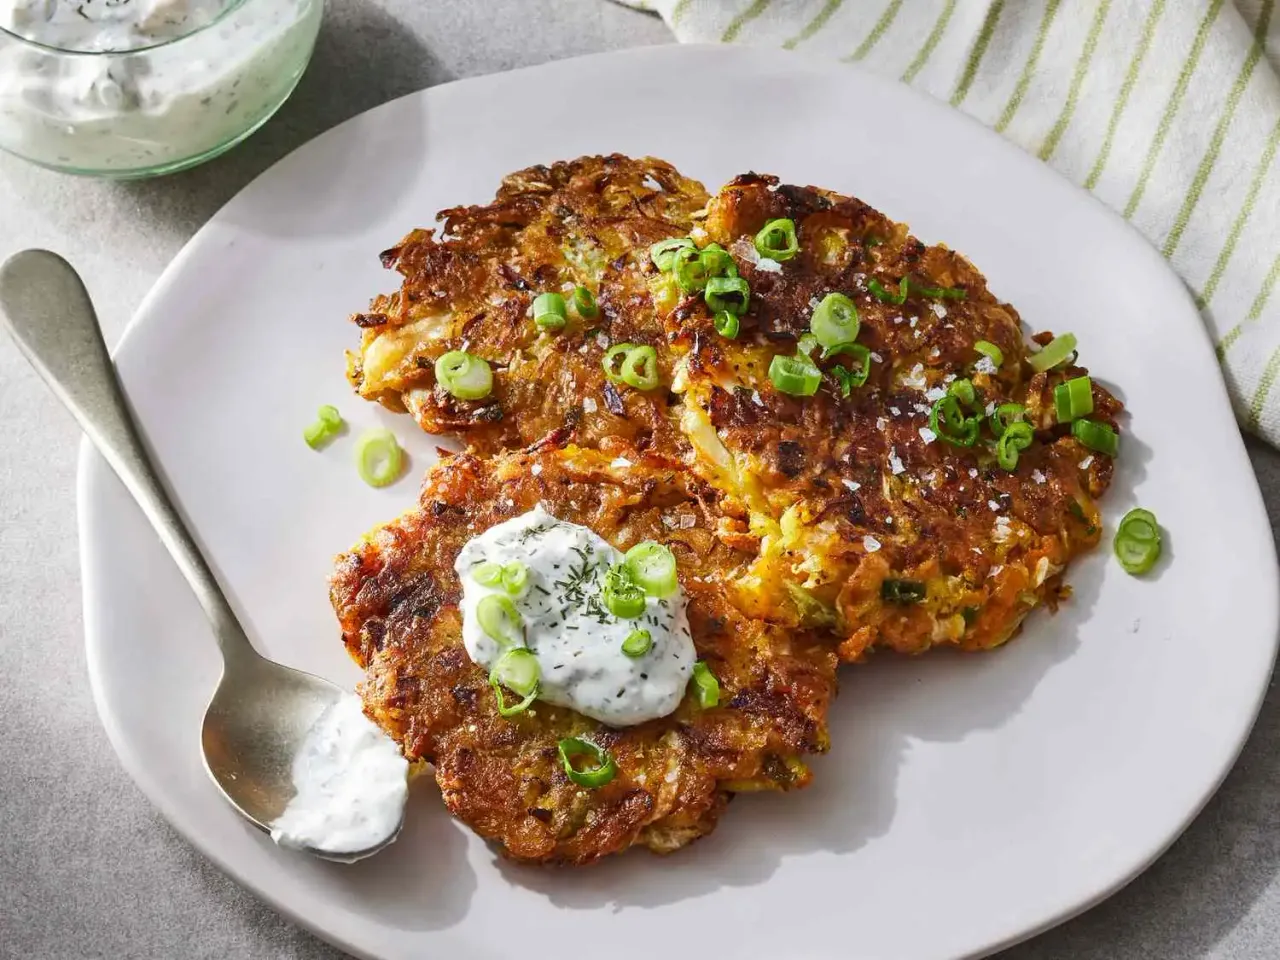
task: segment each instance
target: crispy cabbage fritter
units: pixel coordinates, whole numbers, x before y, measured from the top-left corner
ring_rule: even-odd
[[[525,861],[582,864],[635,845],[667,853],[712,830],[731,792],[802,787],[811,779],[803,757],[827,749],[826,711],[835,689],[836,656],[828,637],[748,618],[726,601],[721,582],[745,560],[706,529],[717,496],[679,465],[653,455],[628,465],[597,451],[568,448],[482,458],[464,454],[445,460],[426,477],[418,506],[393,522],[378,528],[337,561],[330,592],[348,650],[367,673],[362,692],[367,713],[397,740],[410,760],[431,762],[448,808],[483,837],[499,842],[510,856]],[[455,558],[465,542],[490,527],[540,504],[560,519],[588,526],[623,551],[643,539],[664,542],[675,554],[696,650],[720,681],[720,706],[703,710],[689,693],[674,714],[638,726],[617,730],[540,700],[523,714],[502,719],[484,669],[471,661],[463,645]],[[586,736],[610,752],[619,767],[615,780],[597,790],[578,786],[565,775],[556,752],[559,739]]]

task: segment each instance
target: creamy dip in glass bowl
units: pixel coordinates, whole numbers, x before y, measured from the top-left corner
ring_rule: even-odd
[[[309,62],[323,13],[323,0],[0,0],[0,148],[38,164],[71,173],[120,178],[155,176],[194,166],[231,148],[260,127],[289,96]]]

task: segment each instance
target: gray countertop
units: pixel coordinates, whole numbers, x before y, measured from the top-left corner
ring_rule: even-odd
[[[82,639],[74,494],[77,432],[7,341],[0,343],[0,784],[4,816],[0,844],[0,956],[19,958],[141,958],[338,957],[338,953],[284,920],[222,875],[162,820],[123,773],[97,721],[86,678]],[[658,20],[599,0],[331,0],[314,61],[293,99],[273,122],[235,152],[196,171],[152,183],[118,184],[72,180],[0,156],[0,257],[22,246],[43,245],[63,251],[82,270],[113,340],[162,269],[193,232],[251,178],[307,139],[366,108],[434,83],[591,52],[670,40]],[[1219,794],[1171,851],[1131,886],[1080,918],[1002,955],[1007,960],[1209,960],[1262,960],[1280,956],[1280,695],[1273,686],[1250,742]],[[1274,527],[1280,522],[1280,455],[1251,440],[1249,447]],[[850,956],[856,956],[856,931],[850,931]]]

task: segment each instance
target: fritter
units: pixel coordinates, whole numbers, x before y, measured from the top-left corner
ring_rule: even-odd
[[[832,625],[843,638],[842,655],[855,660],[874,645],[915,653],[941,642],[979,650],[1006,642],[1032,607],[1064,596],[1061,574],[1072,557],[1098,543],[1101,519],[1094,501],[1109,485],[1113,461],[1084,447],[1053,414],[1053,389],[1059,382],[1088,374],[1082,366],[1033,374],[1016,310],[992,296],[981,274],[964,257],[942,246],[928,247],[861,201],[814,188],[781,185],[776,178],[749,174],[734,179],[714,198],[697,241],[725,246],[750,286],[750,303],[736,340],[718,336],[702,296],[686,296],[665,318],[677,366],[684,432],[696,450],[693,468],[724,492],[736,520],[722,525],[722,535],[736,525],[742,549],[757,541],[759,560],[735,585],[738,603],[750,613],[783,622]],[[850,296],[862,321],[856,341],[870,350],[870,377],[846,397],[831,368],[850,361],[841,355],[820,363],[828,372],[815,396],[791,396],[776,389],[767,372],[775,355],[794,354],[821,300],[830,292]],[[1024,405],[1036,439],[1011,472],[998,466],[989,434],[972,447],[954,446],[930,427],[930,410],[961,379],[971,382],[983,417],[1008,401]],[[760,257],[753,240],[766,223],[781,217],[795,222],[800,252],[782,263]],[[1115,428],[1120,402],[1093,381],[1091,418]],[[999,366],[973,346],[984,339],[1004,355]]]
[[[629,464],[596,451],[571,448],[479,458],[465,453],[445,460],[427,476],[417,508],[373,532],[336,562],[330,594],[349,651],[367,674],[361,689],[367,713],[401,744],[408,759],[432,763],[448,809],[482,836],[500,843],[509,856],[523,861],[582,864],[638,844],[664,854],[712,830],[733,791],[801,788],[811,777],[803,757],[827,749],[826,711],[835,689],[836,656],[828,637],[748,618],[726,601],[720,583],[745,560],[706,529],[707,510],[714,510],[716,495],[679,466],[654,455]],[[619,730],[543,702],[512,718],[500,717],[486,671],[470,660],[463,646],[455,558],[468,539],[540,504],[560,519],[589,527],[621,550],[648,539],[664,543],[675,553],[695,648],[720,682],[719,707],[701,710],[692,694],[668,717]],[[614,780],[598,790],[578,786],[565,775],[556,752],[560,738],[585,735],[610,752],[619,770]]]
[[[669,450],[678,437],[667,391],[640,392],[608,381],[601,362],[608,345],[622,341],[658,347],[663,381],[670,383],[671,369],[646,277],[649,245],[668,236],[687,234],[709,198],[701,184],[683,177],[664,161],[612,155],[528,168],[505,178],[492,204],[443,210],[437,217],[444,225],[440,238],[432,230],[415,230],[381,257],[404,277],[400,291],[377,299],[353,321],[364,329],[359,354],[348,354],[348,377],[361,395],[399,411],[408,410],[428,433],[462,435],[472,450],[483,452],[526,447],[550,435],[572,431],[575,443],[594,447],[611,438],[641,449],[652,443]],[[496,372],[494,392],[478,402],[456,399],[436,384],[433,366],[439,355],[459,348],[489,360]],[[542,291],[570,291],[578,284],[592,290],[600,311],[594,319],[571,314],[567,327],[553,336],[542,333],[528,317],[533,299]]]

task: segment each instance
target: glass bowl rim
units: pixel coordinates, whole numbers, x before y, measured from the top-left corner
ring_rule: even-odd
[[[228,4],[209,22],[187,33],[143,46],[120,50],[81,50],[71,49],[31,39],[0,26],[0,41],[10,40],[20,45],[65,57],[102,58],[116,58],[130,56],[174,46],[205,33],[221,23],[235,12],[256,0],[231,0]]]

